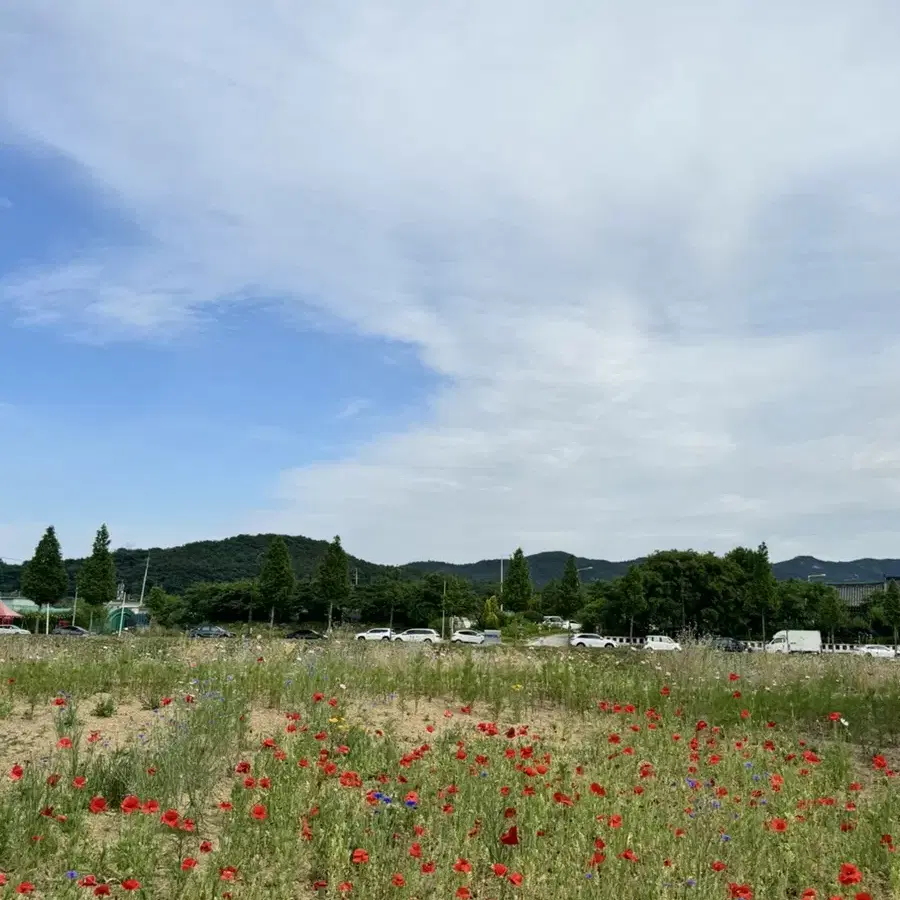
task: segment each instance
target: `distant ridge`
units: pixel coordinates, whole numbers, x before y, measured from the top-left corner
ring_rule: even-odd
[[[194,542],[177,547],[144,549],[117,549],[114,553],[118,576],[129,592],[138,594],[148,551],[151,558],[149,585],[159,584],[169,591],[179,593],[194,582],[231,581],[257,577],[262,554],[274,535],[237,535],[220,540]],[[886,576],[900,575],[900,559],[863,559],[833,562],[809,556],[800,556],[773,564],[773,572],[779,580],[804,579],[813,574],[833,583],[861,583],[881,581]],[[350,557],[351,572],[363,583],[392,570],[407,578],[438,571],[462,576],[476,582],[500,581],[500,558],[460,564],[437,561],[416,561],[395,568]],[[300,536],[284,536],[298,577],[302,579],[313,575],[325,552],[328,542]],[[538,588],[561,576],[569,554],[563,551],[548,551],[527,556],[534,585]],[[610,580],[624,574],[630,565],[641,560],[620,561],[575,557],[583,581]],[[19,589],[21,566],[0,562],[0,593]],[[65,561],[72,585],[82,559],[70,559]]]

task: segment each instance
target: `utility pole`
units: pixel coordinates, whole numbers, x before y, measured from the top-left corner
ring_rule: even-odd
[[[441,635],[442,641],[445,637],[445,628],[446,606],[446,594],[447,586],[446,577],[443,580],[442,609],[442,624]]]

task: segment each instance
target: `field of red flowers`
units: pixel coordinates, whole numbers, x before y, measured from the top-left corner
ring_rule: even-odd
[[[0,658],[0,874],[0,896],[206,898],[366,898],[486,900],[589,898],[803,898],[879,900],[900,896],[900,867],[891,830],[900,830],[891,717],[881,711],[897,702],[897,674],[890,661],[737,659],[691,651],[660,663],[643,655],[595,657],[565,652],[347,647],[296,650],[279,642],[203,648],[152,640],[127,642],[24,642]]]

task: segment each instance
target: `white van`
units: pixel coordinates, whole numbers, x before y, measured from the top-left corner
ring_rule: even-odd
[[[822,639],[820,631],[806,630],[782,630],[777,632],[765,646],[765,652],[772,653],[821,653],[823,648]]]

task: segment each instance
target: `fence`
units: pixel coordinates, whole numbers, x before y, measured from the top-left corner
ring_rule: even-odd
[[[826,653],[854,653],[862,645],[842,643],[834,644],[823,644],[822,650]],[[642,637],[634,638],[614,636],[609,636],[608,639],[613,641],[619,646],[641,646],[645,643],[646,639]],[[765,648],[765,643],[761,641],[744,641],[743,643],[754,651],[761,651]],[[885,647],[896,653],[900,652],[900,646],[884,645],[879,645]]]

